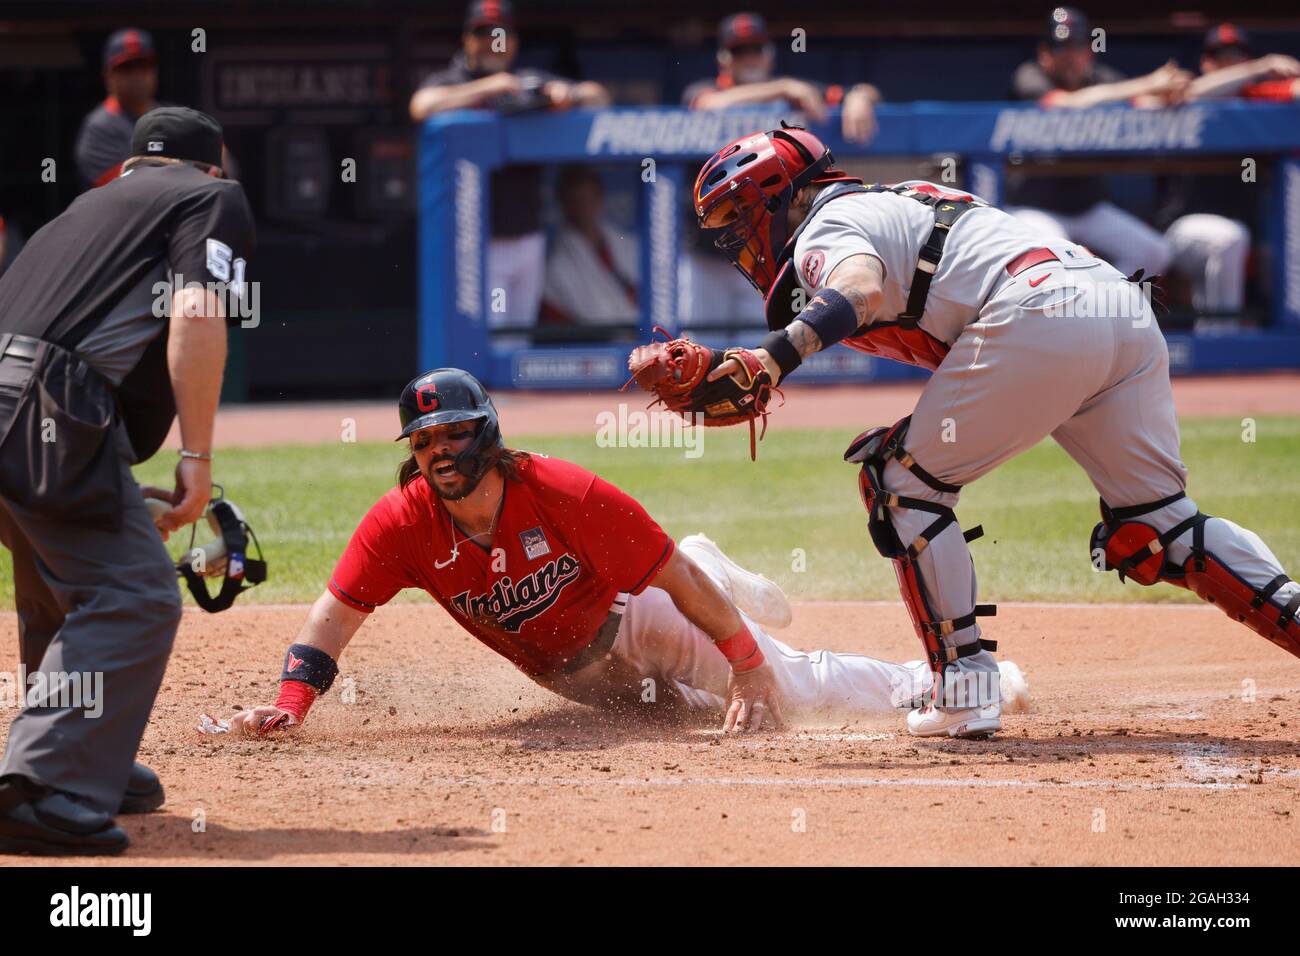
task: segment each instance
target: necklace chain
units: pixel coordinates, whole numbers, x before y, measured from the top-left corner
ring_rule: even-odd
[[[491,534],[499,516],[504,502],[504,495],[487,529],[481,532],[465,536],[457,540],[457,524],[453,515],[448,510],[447,514],[451,530],[452,545],[449,560],[440,566],[453,563],[459,558],[459,544],[471,541]]]

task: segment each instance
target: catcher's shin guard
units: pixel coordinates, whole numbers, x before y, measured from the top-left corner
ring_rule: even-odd
[[[1212,517],[1198,512],[1163,532],[1149,524],[1134,520],[1182,499],[1186,493],[1181,492],[1152,503],[1114,509],[1101,502],[1103,521],[1094,528],[1091,541],[1091,553],[1094,567],[1117,571],[1121,579],[1131,579],[1144,586],[1163,581],[1186,588],[1285,650],[1300,657],[1300,589],[1284,601],[1273,601],[1274,596],[1292,580],[1287,574],[1279,574],[1260,588],[1250,584],[1205,546],[1205,525]],[[1168,545],[1191,530],[1190,556],[1180,566],[1168,559]]]
[[[919,466],[902,446],[911,416],[891,426],[872,429],[858,436],[845,453],[845,461],[862,463],[858,486],[869,517],[868,526],[873,543],[881,555],[893,562],[901,594],[936,677],[935,687],[939,688],[941,675],[946,665],[984,650],[996,651],[996,642],[983,639],[958,646],[950,642],[951,635],[974,625],[977,617],[995,615],[995,605],[974,605],[970,613],[944,620],[934,612],[927,596],[917,559],[942,531],[957,521],[951,508],[926,500],[894,494],[883,486],[883,473],[888,460],[896,460],[935,490],[956,494],[960,487],[940,482]],[[937,517],[911,543],[902,541],[889,515],[891,508],[906,508],[933,514]],[[984,534],[977,525],[962,535],[968,543]]]

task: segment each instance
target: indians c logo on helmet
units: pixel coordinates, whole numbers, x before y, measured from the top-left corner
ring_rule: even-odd
[[[824,263],[824,254],[819,251],[811,251],[806,254],[801,265],[801,272],[806,284],[815,289],[818,285]]]
[[[428,412],[437,410],[441,404],[437,392],[436,384],[432,383],[420,385],[416,393],[417,406],[421,411]]]

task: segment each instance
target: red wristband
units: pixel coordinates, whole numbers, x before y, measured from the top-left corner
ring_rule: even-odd
[[[303,722],[307,713],[317,696],[317,692],[315,688],[304,682],[293,680],[286,680],[281,682],[279,695],[275,703],[276,707],[292,714],[298,723]]]
[[[717,647],[731,664],[734,672],[741,673],[760,666],[765,662],[762,653],[748,628],[742,621],[740,629],[728,638],[716,642]]]

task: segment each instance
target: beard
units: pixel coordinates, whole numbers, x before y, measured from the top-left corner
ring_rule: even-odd
[[[449,501],[459,501],[469,496],[476,489],[482,478],[470,478],[457,471],[444,478],[437,473],[438,466],[453,462],[452,457],[431,461],[428,472],[422,472],[425,481],[439,498]]]
[[[735,81],[741,85],[763,82],[771,79],[771,70],[765,66],[749,66],[741,68],[732,67],[732,75]]]

